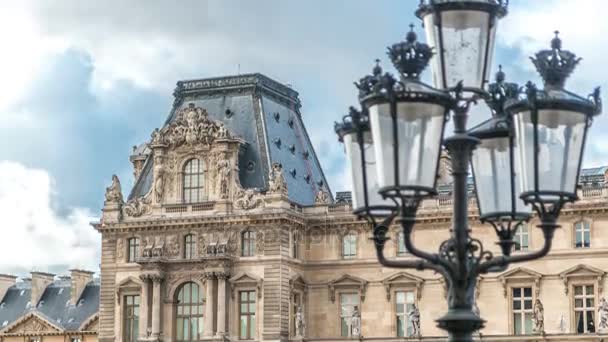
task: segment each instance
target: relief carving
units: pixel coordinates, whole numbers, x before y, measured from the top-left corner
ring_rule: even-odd
[[[150,212],[150,199],[143,197],[137,197],[128,201],[125,205],[123,209],[125,215],[132,217],[139,217],[146,214]]]
[[[167,256],[171,257],[175,257],[179,256],[179,252],[180,248],[178,239],[177,235],[171,235],[167,237]]]
[[[236,193],[234,204],[237,209],[250,210],[256,208],[264,203],[262,196],[256,189],[245,189],[239,188]]]
[[[330,196],[328,192],[325,189],[325,187],[320,187],[320,188],[315,197],[315,204],[329,204],[330,200]]]
[[[230,135],[224,125],[209,119],[207,111],[201,107],[197,107],[194,103],[190,103],[188,107],[184,108],[178,112],[174,121],[160,130],[155,130],[152,136],[152,145],[165,145],[171,148],[175,148],[185,144],[191,145],[202,144],[209,145],[216,139],[230,138]]]
[[[207,245],[206,241],[205,236],[204,234],[199,234],[198,237],[198,252],[199,256],[205,256],[207,253]]]

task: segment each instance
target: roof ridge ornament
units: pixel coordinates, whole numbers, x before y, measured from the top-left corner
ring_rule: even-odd
[[[530,58],[544,82],[546,88],[559,89],[563,89],[566,80],[571,74],[582,59],[575,54],[567,50],[562,50],[562,41],[559,37],[559,31],[555,31],[555,36],[551,42],[551,49],[543,50],[536,53],[535,56]]]
[[[499,65],[499,70],[496,74],[495,79],[496,83],[489,84],[488,89],[488,97],[486,102],[492,111],[493,116],[503,116],[507,114],[504,111],[504,106],[507,100],[518,96],[519,92],[519,85],[515,83],[505,82],[506,78],[506,75],[502,68],[502,65]]]
[[[420,74],[428,65],[430,60],[434,54],[431,47],[424,43],[417,42],[417,35],[414,29],[414,25],[410,23],[410,32],[407,33],[406,40],[392,45],[393,46],[387,48],[387,53],[396,69],[399,71],[403,78],[419,79]]]

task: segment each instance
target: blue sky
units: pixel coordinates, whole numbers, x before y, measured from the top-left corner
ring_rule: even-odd
[[[4,48],[0,60],[0,135],[4,143],[0,151],[0,215],[5,219],[2,228],[3,247],[0,251],[0,272],[23,273],[33,269],[60,273],[70,267],[98,268],[99,236],[87,223],[99,217],[104,191],[114,172],[120,176],[125,194],[133,181],[128,157],[132,146],[147,140],[152,129],[163,123],[172,102],[172,91],[177,80],[253,72],[260,72],[294,87],[301,95],[303,117],[334,192],[347,188],[342,150],[333,133],[333,125],[357,99],[353,82],[371,70],[375,58],[383,58],[385,68],[391,69],[386,61],[385,47],[403,38],[410,23],[414,23],[422,40],[424,35],[413,13],[418,0],[362,0],[252,1],[220,0],[198,1],[44,1],[5,3],[0,14],[0,42]],[[601,14],[608,5],[603,0],[540,0],[536,1],[512,0],[510,15],[500,23],[495,64],[501,63],[511,80],[523,83],[528,80],[539,81],[527,57],[540,48],[547,47],[555,29],[561,29],[565,47],[585,58],[568,84],[571,90],[584,94],[605,83],[608,75],[603,59],[606,54],[608,39],[604,33],[608,28]],[[606,117],[596,120],[585,163],[587,167],[608,164],[608,140],[603,135],[608,126]],[[472,121],[480,121],[487,113],[479,108]]]

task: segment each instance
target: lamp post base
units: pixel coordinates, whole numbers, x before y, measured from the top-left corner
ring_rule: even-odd
[[[479,329],[483,328],[485,321],[470,310],[464,309],[452,309],[445,315],[437,320],[438,327],[449,332],[449,337],[448,341],[466,342],[473,341],[473,333]]]

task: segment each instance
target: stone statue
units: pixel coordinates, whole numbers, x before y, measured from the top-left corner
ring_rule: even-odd
[[[152,236],[149,236],[145,238],[145,241],[146,243],[143,249],[143,257],[152,257],[153,255],[153,253],[154,241]]]
[[[156,203],[161,203],[162,201],[164,190],[164,168],[162,162],[162,157],[158,156],[154,160],[154,191]]]
[[[159,235],[155,237],[154,248],[153,246],[152,255],[154,257],[162,257],[164,253],[164,243],[165,245],[164,237]]]
[[[416,305],[415,306],[414,304],[412,309],[408,314],[409,318],[412,323],[413,330],[411,336],[421,336],[420,327],[420,313]]]
[[[272,168],[269,174],[269,192],[272,194],[287,194],[287,184],[284,176],[282,170],[282,165],[279,163],[273,163]]]
[[[106,201],[106,203],[118,204],[122,204],[123,203],[123,199],[121,189],[121,185],[119,179],[116,175],[112,175],[112,183],[108,188],[107,186],[105,195]]]
[[[561,333],[565,333],[566,331],[566,323],[564,315],[562,314],[559,319],[558,324],[558,331]]]
[[[264,204],[263,199],[258,192],[257,189],[241,189],[243,188],[237,190],[235,197],[234,204],[237,209],[250,210],[255,208]]]
[[[221,139],[226,138],[228,138],[228,132],[224,124],[223,123],[219,123],[218,129],[217,132],[217,138]]]
[[[304,331],[305,325],[304,316],[301,304],[297,309],[295,320],[296,330],[296,336],[300,337],[304,336]]]
[[[598,312],[599,310],[599,330],[600,332],[604,332],[608,330],[608,302],[604,297],[600,300]]]
[[[361,318],[358,306],[355,306],[351,317],[351,326],[352,336],[357,337],[361,336]]]
[[[224,157],[217,162],[217,175],[218,179],[217,188],[217,193],[221,199],[227,199],[229,191],[228,188],[228,182],[231,170],[230,169],[230,161]]]
[[[533,309],[533,318],[532,318],[534,325],[533,331],[538,334],[544,334],[544,309],[542,303],[540,299],[536,299]]]
[[[329,194],[325,189],[325,187],[320,187],[320,188],[315,197],[315,204],[329,204],[330,200],[330,198]]]

